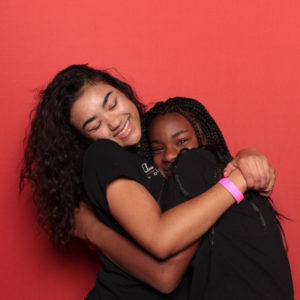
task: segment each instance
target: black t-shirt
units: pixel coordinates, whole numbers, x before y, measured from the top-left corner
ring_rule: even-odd
[[[280,231],[273,213],[272,208],[265,198],[261,197],[255,192],[247,193],[243,202],[230,208],[215,224],[210,234],[211,243],[210,266],[208,281],[203,298],[200,295],[196,280],[202,276],[203,258],[202,263],[193,265],[194,278],[191,287],[191,299],[219,300],[224,299],[248,300],[258,299],[289,300],[293,299],[293,287],[289,263],[284,247]],[[199,186],[199,182],[196,174],[204,168],[199,166],[205,164],[205,177],[200,179],[205,181],[206,189],[212,186],[216,180],[214,173],[217,166],[217,161],[213,155],[209,155],[202,150],[202,160],[198,158],[201,150],[195,149],[186,157],[178,162],[177,176],[183,189],[189,192],[189,197],[193,197],[203,192],[203,186]]]
[[[135,153],[124,149],[114,142],[107,140],[99,140],[94,143],[88,148],[84,159],[83,178],[86,190],[90,201],[97,217],[105,224],[133,242],[131,238],[115,220],[110,213],[108,203],[106,197],[106,186],[115,179],[122,177],[132,179],[143,185],[152,195],[156,200],[161,197],[162,190],[165,185],[163,177],[159,173],[157,169]],[[188,277],[184,278],[176,290],[172,293],[168,295],[164,295],[129,275],[116,266],[108,259],[101,254],[103,265],[97,276],[95,287],[90,293],[86,299],[90,300],[97,299],[144,299],[142,300],[163,299],[182,300],[187,299]]]
[[[161,205],[163,211],[171,208],[185,201],[187,201],[193,197],[201,194],[210,188],[213,184],[215,176],[215,157],[210,151],[199,149],[192,149],[181,154],[173,165],[172,173],[165,187]],[[197,250],[183,278],[186,284],[185,289],[186,293],[182,299],[197,300],[202,299],[207,285],[209,272],[211,255],[210,243],[208,234],[206,234],[201,237],[200,245]],[[197,190],[197,194],[192,194],[193,190]]]
[[[202,242],[179,287],[171,295],[163,295],[125,273],[103,256],[104,265],[98,274],[95,287],[90,294],[87,299],[207,299],[293,299],[292,283],[288,261],[282,244],[282,240],[272,212],[266,201],[255,195],[251,201],[255,204],[254,209],[248,197],[239,205],[235,205],[225,213],[223,217],[216,223],[212,237],[213,246],[210,246],[207,235],[202,238]],[[184,153],[179,159],[170,180],[166,184],[156,169],[139,156],[122,148],[113,142],[101,139],[90,146],[85,156],[83,177],[87,192],[96,214],[100,220],[124,236],[130,239],[128,235],[114,219],[110,214],[105,194],[107,184],[116,178],[124,177],[133,179],[145,186],[155,199],[161,198],[160,206],[165,210],[205,191],[215,183],[216,158],[211,153],[205,150],[195,149]],[[164,189],[161,195],[161,189],[164,184]],[[258,208],[259,213],[254,210]]]
[[[120,225],[114,220],[110,213],[108,203],[106,197],[106,186],[115,179],[122,177],[134,180],[143,185],[151,194],[157,200],[163,184],[163,179],[156,168],[151,165],[144,159],[137,155],[135,152],[124,149],[114,142],[109,140],[102,139],[93,143],[86,152],[84,159],[83,177],[84,185],[96,214],[101,220],[104,223],[123,235],[127,235]]]

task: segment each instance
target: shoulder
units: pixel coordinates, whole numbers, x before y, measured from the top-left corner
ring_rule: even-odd
[[[205,149],[195,148],[197,149],[193,149],[186,151],[179,156],[176,164],[178,168],[182,168],[183,169],[192,167],[197,169],[200,170],[215,168],[217,164],[217,158],[215,154],[209,150]]]
[[[115,142],[110,140],[102,139],[96,141],[88,147],[85,153],[83,162],[85,167],[96,167],[100,164],[103,168],[103,165],[111,165],[116,166],[125,165],[130,165],[138,160],[138,156],[136,154],[129,151],[119,145]]]
[[[83,178],[86,186],[91,185],[91,182],[95,182],[104,188],[113,180],[122,177],[139,181],[141,177],[140,167],[141,163],[141,158],[136,153],[126,150],[113,141],[101,139],[96,141],[90,145],[85,154],[83,165]]]
[[[211,151],[203,149],[193,149],[185,152],[179,157],[174,167],[174,174],[179,181],[181,186],[187,191],[189,195],[193,197],[202,193],[212,186],[215,182],[215,175],[217,164],[217,158]]]
[[[127,152],[125,149],[120,146],[115,142],[107,139],[99,139],[92,143],[88,148],[85,153],[85,159],[96,156],[99,157],[99,155],[109,156],[110,154],[117,153],[122,153]]]

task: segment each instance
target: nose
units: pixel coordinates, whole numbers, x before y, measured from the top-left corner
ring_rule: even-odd
[[[178,150],[177,149],[173,147],[171,149],[170,147],[166,149],[164,153],[164,161],[167,162],[171,162],[175,161],[176,158],[178,154]]]
[[[111,131],[115,131],[119,128],[121,124],[121,120],[118,118],[112,115],[110,116],[109,117],[107,121],[108,127]]]

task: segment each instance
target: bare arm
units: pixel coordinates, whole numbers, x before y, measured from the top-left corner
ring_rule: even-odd
[[[106,194],[105,200],[107,201],[109,212],[115,219],[141,247],[159,259],[164,259],[184,249],[199,239],[235,201],[231,194],[221,184],[215,184],[212,188],[190,200],[180,204],[162,214],[161,210],[156,201],[147,189],[142,185],[136,181],[127,178],[127,168],[131,165],[125,163],[126,159],[132,162],[132,158],[127,151],[121,148],[112,141],[104,140],[98,140],[87,151],[85,157],[83,175],[87,190],[91,192],[91,197],[93,197],[93,202],[103,202],[102,195],[98,195],[101,199],[96,199],[96,192],[92,194],[93,186],[100,185],[101,188],[105,188]],[[193,159],[196,159],[199,166],[197,170],[209,168],[210,163],[215,163],[215,157],[208,152],[198,149],[202,155],[195,154],[199,151],[197,151],[184,157],[196,155]],[[246,182],[238,169],[233,171],[229,178],[243,194],[246,189]],[[107,175],[111,168],[111,163],[116,165],[116,158],[126,178],[115,176],[114,172],[109,176],[104,176],[103,170],[107,168]],[[198,183],[202,182],[206,172],[201,172]],[[140,176],[133,171],[132,178]],[[183,158],[178,163],[183,163]]]
[[[130,242],[103,224],[99,222],[86,205],[82,203],[80,208],[75,211],[75,230],[74,234],[79,238],[88,240],[97,246],[102,252],[106,256],[123,270],[140,280],[144,282],[163,293],[167,293],[171,292],[176,288],[196,250],[200,242],[198,242],[174,256],[165,260],[158,260],[151,256],[138,246]],[[246,180],[248,187],[251,185],[251,180],[264,182],[266,175],[264,172],[270,172],[271,167],[269,165],[265,168],[261,169],[261,164],[265,164],[266,158],[254,149],[241,150],[236,158],[236,164],[228,167],[232,168],[228,172],[227,177],[237,166],[241,170],[243,174],[249,174]]]
[[[164,259],[182,250],[200,238],[216,221],[225,211],[235,203],[235,201],[231,194],[223,187],[219,184],[215,185],[207,191],[200,195],[169,210],[162,214],[158,205],[149,192],[140,184],[132,180],[121,178],[115,180],[108,185],[107,190],[107,197],[111,213],[114,217],[124,228],[141,246],[152,254],[160,259]],[[239,170],[234,170],[228,178],[238,187],[241,192],[245,192],[246,188],[246,183]]]
[[[142,249],[129,241],[102,223],[95,217],[86,204],[81,203],[80,208],[75,210],[75,227],[73,233],[76,237],[89,241],[98,247],[103,254],[123,270],[140,280],[163,293],[170,293],[177,287],[199,244],[198,242],[172,257],[165,260],[157,260]]]

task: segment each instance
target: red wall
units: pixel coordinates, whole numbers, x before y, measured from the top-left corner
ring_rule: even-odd
[[[22,142],[30,111],[35,104],[34,95],[35,88],[43,88],[57,71],[72,63],[87,63],[100,68],[115,68],[134,86],[140,97],[147,103],[179,95],[201,99],[212,113],[221,126],[233,152],[247,146],[254,146],[267,155],[277,171],[277,182],[273,196],[279,210],[294,220],[284,224],[289,245],[289,255],[292,267],[297,298],[300,294],[300,245],[298,235],[300,209],[299,158],[300,140],[299,136],[300,114],[300,2],[295,0],[213,0],[207,1],[151,0],[69,1],[65,0],[39,1],[12,0],[0,2],[1,25],[0,30],[0,64],[1,76],[0,85],[1,121],[0,210],[0,232],[2,242],[0,252],[0,298],[5,299],[59,299],[81,299],[93,285],[96,272],[99,266],[98,258],[80,243],[73,243],[70,249],[62,253],[54,250],[44,233],[39,231],[35,221],[35,208],[28,196],[28,191],[19,196],[17,186],[17,178],[22,152]]]

